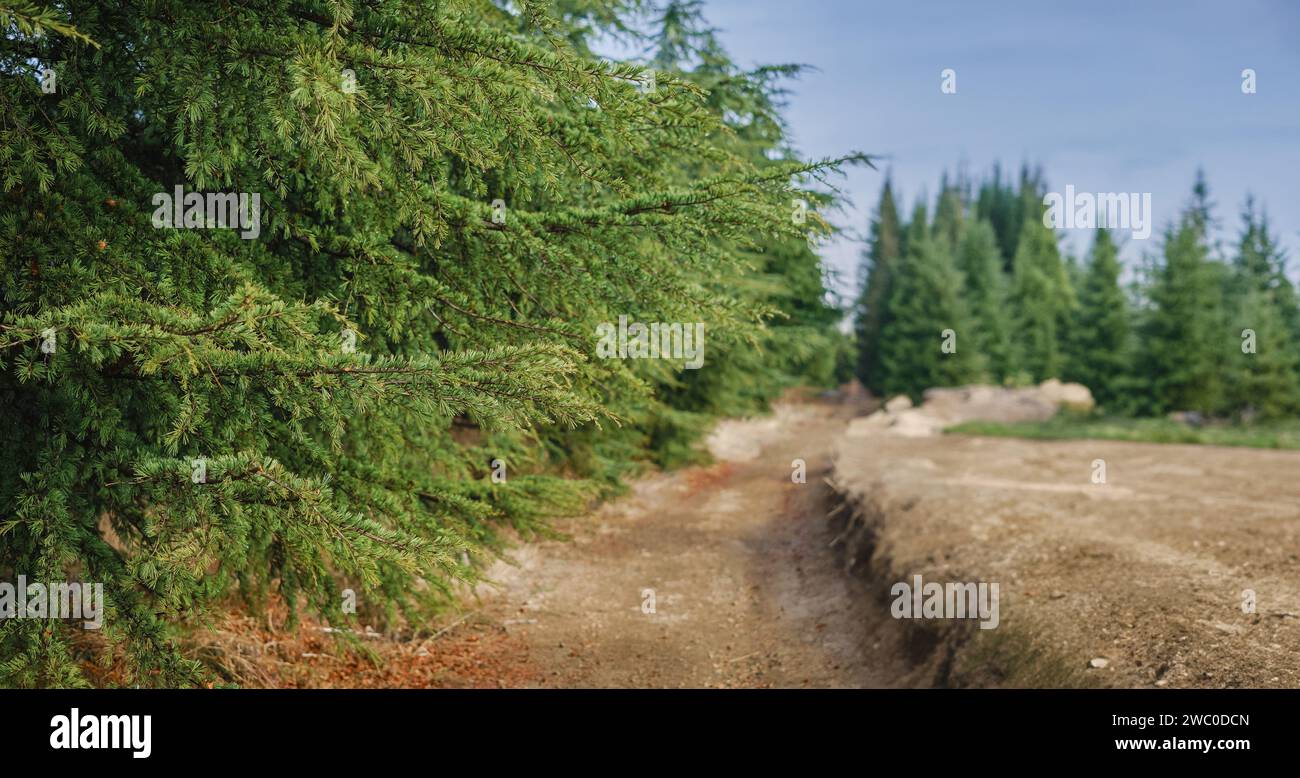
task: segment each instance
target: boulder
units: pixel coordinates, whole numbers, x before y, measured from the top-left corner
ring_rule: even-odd
[[[1044,398],[1056,405],[1077,411],[1086,412],[1095,407],[1095,402],[1088,388],[1078,383],[1063,383],[1057,379],[1053,378],[1043,381],[1037,389]]]
[[[890,413],[897,413],[912,408],[913,404],[908,396],[899,394],[893,397],[884,404],[884,409]]]

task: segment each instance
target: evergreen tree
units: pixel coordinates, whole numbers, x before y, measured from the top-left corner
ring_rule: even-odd
[[[975,217],[987,220],[994,228],[1002,252],[1005,273],[1012,273],[1019,240],[1023,232],[1023,224],[1029,214],[1038,213],[1041,206],[1042,182],[1040,173],[1032,172],[1027,165],[1022,167],[1018,186],[1014,179],[1003,180],[1001,166],[996,163],[990,177],[981,184],[975,204]]]
[[[1222,370],[1230,376],[1224,387],[1228,410],[1267,417],[1279,417],[1295,413],[1300,406],[1300,385],[1297,381],[1296,371],[1300,363],[1286,325],[1272,294],[1252,288],[1236,300],[1238,307],[1230,313],[1232,324],[1226,339],[1234,347],[1230,362],[1225,362]]]
[[[1243,228],[1232,270],[1232,284],[1228,299],[1230,321],[1227,364],[1232,378],[1226,382],[1227,404],[1231,410],[1256,412],[1267,417],[1282,416],[1300,410],[1300,386],[1296,372],[1300,364],[1295,331],[1296,302],[1294,288],[1285,273],[1285,260],[1269,232],[1267,218],[1255,212],[1253,200],[1248,200],[1243,217]]]
[[[984,366],[992,380],[1002,382],[1017,372],[1010,341],[1011,321],[1007,304],[1008,293],[1006,279],[1002,269],[1002,260],[994,229],[986,220],[981,219],[971,224],[963,233],[957,253],[957,265],[965,282],[964,293],[967,306],[971,313],[972,339],[975,350],[983,359]]]
[[[1004,272],[1010,272],[1015,252],[1015,244],[1019,236],[1019,209],[1020,199],[1014,189],[1003,183],[1001,165],[995,164],[991,176],[980,184],[975,204],[975,215],[977,219],[987,221],[994,230],[1003,259]]]
[[[782,389],[799,382],[827,385],[833,382],[837,356],[845,337],[835,329],[844,313],[829,301],[824,281],[827,274],[813,244],[832,229],[818,214],[837,203],[823,192],[802,191],[784,215],[787,220],[803,221],[799,235],[761,236],[730,247],[754,272],[732,282],[774,314],[765,327],[755,329],[743,338],[710,342],[709,370],[661,372],[655,379],[657,404],[651,406],[652,456],[660,466],[701,460],[705,455],[695,444],[710,414],[737,414],[761,411]],[[770,65],[747,71],[740,69],[728,56],[705,20],[698,0],[676,0],[667,4],[657,20],[652,65],[689,81],[704,92],[704,103],[731,136],[728,151],[759,170],[777,170],[798,162],[788,143],[781,113],[785,92],[779,82],[801,75],[803,68],[795,65]],[[697,172],[694,160],[682,169],[687,181]]]
[[[1066,268],[1061,258],[1054,230],[1044,224],[1041,217],[1043,210],[1041,204],[1033,211],[1034,217],[1023,220],[1013,265],[1011,302],[1014,315],[1012,339],[1018,365],[1035,381],[1061,376],[1064,366],[1063,339],[1070,320],[1074,299]],[[1026,210],[1033,196],[1024,196]]]
[[[1253,198],[1248,198],[1242,218],[1243,226],[1234,263],[1235,293],[1242,293],[1252,288],[1272,293],[1273,299],[1292,336],[1300,336],[1300,303],[1297,299],[1297,292],[1287,273],[1287,258],[1271,233],[1267,215],[1257,212]]]
[[[1098,404],[1109,407],[1125,399],[1128,388],[1124,381],[1131,363],[1131,322],[1126,299],[1119,283],[1121,268],[1116,247],[1108,230],[1098,229],[1079,288],[1079,301],[1071,337],[1071,352],[1066,375],[1068,380],[1080,382],[1089,388]]]
[[[873,393],[879,394],[884,391],[880,351],[881,332],[890,320],[888,306],[891,293],[892,270],[901,257],[901,227],[891,181],[887,175],[876,214],[872,221],[869,242],[862,266],[865,270],[860,296],[856,306],[854,328],[858,349],[857,378]]]
[[[358,591],[362,615],[417,622],[502,546],[504,530],[537,533],[550,515],[577,510],[657,444],[665,422],[710,404],[682,389],[683,360],[602,358],[600,327],[620,320],[706,324],[705,361],[770,341],[764,323],[781,314],[816,330],[828,311],[773,294],[774,276],[797,275],[799,292],[821,298],[815,256],[791,250],[763,267],[755,260],[770,247],[800,244],[825,224],[791,220],[792,199],[818,200],[810,179],[836,166],[763,153],[784,146],[772,108],[751,127],[725,119],[726,101],[771,96],[768,75],[739,72],[712,46],[702,46],[689,72],[602,61],[588,47],[602,33],[627,30],[623,3],[562,2],[552,14],[531,1],[518,13],[481,2],[336,4],[237,0],[215,4],[157,0],[105,5],[72,0],[47,7],[0,4],[0,351],[0,432],[8,443],[0,464],[0,574],[50,582],[76,578],[105,584],[103,632],[90,637],[68,623],[13,619],[0,623],[0,685],[76,685],[92,663],[110,664],[127,685],[198,684],[213,675],[177,648],[180,631],[203,623],[212,604],[233,593],[257,603],[272,593],[338,624],[344,586]],[[259,195],[258,235],[245,241],[234,229],[159,229],[156,197],[184,192]],[[705,393],[736,392],[749,376],[731,369]],[[735,82],[727,96],[700,85],[714,77]],[[58,76],[54,92],[40,88],[47,68]]]
[[[958,187],[950,185],[945,174],[941,187],[932,228],[932,232],[937,248],[955,256],[963,234],[965,219],[965,202],[961,191]]]
[[[1161,258],[1154,268],[1147,295],[1152,305],[1143,327],[1141,374],[1148,388],[1146,411],[1159,414],[1175,410],[1197,411],[1208,414],[1220,410],[1223,397],[1221,369],[1225,343],[1229,342],[1222,312],[1223,278],[1222,268],[1210,257],[1207,236],[1210,218],[1204,182],[1198,178],[1191,206],[1183,213],[1177,225],[1166,230]]]
[[[905,393],[918,401],[926,388],[967,384],[977,377],[978,366],[974,344],[969,342],[973,330],[961,294],[963,281],[949,254],[937,246],[929,234],[924,205],[918,204],[908,228],[907,253],[895,267],[888,305],[890,317],[882,330],[880,348],[883,386],[886,394]],[[950,351],[945,347],[953,345],[957,348]]]

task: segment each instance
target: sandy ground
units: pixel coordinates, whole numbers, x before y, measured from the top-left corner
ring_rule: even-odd
[[[906,673],[890,640],[900,634],[875,607],[861,579],[845,573],[830,544],[834,537],[826,516],[831,493],[823,478],[828,474],[830,444],[847,423],[849,412],[841,406],[781,405],[772,417],[723,423],[708,441],[718,461],[714,466],[651,476],[636,483],[632,493],[594,514],[560,525],[573,539],[532,544],[514,552],[515,565],[499,564],[490,572],[499,587],[482,591],[480,604],[466,628],[486,641],[510,640],[519,663],[534,670],[511,685],[581,687],[849,687],[898,685]],[[807,461],[806,484],[792,483],[792,459]],[[436,680],[441,686],[476,682],[471,676],[451,672]],[[649,590],[653,590],[653,613],[648,613]]]
[[[875,594],[882,598],[890,582],[921,574],[925,580],[1000,582],[1002,623],[994,630],[947,633],[942,682],[957,685],[1092,685],[1195,687],[1300,687],[1300,452],[1098,441],[1050,442],[957,436],[908,437],[884,432],[879,424],[858,420],[841,443],[833,477],[857,505],[855,553],[870,570]],[[1093,483],[1099,459],[1106,463],[1106,483]]]

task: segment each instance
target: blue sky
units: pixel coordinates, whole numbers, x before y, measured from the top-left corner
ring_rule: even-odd
[[[1277,1],[1044,3],[1003,0],[996,2],[820,0],[706,0],[705,13],[734,59],[743,66],[794,61],[818,68],[794,83],[787,114],[798,150],[812,158],[855,150],[886,156],[908,211],[918,194],[934,197],[941,172],[962,165],[973,174],[983,174],[998,160],[1014,172],[1023,160],[1041,164],[1054,192],[1072,183],[1079,192],[1152,192],[1155,232],[1150,240],[1129,242],[1123,255],[1128,262],[1159,247],[1159,231],[1187,201],[1197,166],[1205,168],[1224,240],[1234,240],[1247,191],[1264,205],[1291,258],[1293,276],[1300,265],[1300,3]],[[855,205],[838,220],[862,234],[885,174],[858,167],[842,184]],[[841,274],[838,290],[851,292],[860,245],[844,239],[824,249],[830,265]],[[1063,248],[1086,251],[1087,233],[1064,233]],[[940,93],[941,70],[956,70],[957,94]],[[1241,71],[1256,70],[1257,93],[1243,95]]]

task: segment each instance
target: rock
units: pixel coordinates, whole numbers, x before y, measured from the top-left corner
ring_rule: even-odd
[[[984,385],[971,385],[959,387],[936,387],[925,390],[923,404],[915,406],[907,395],[896,395],[884,403],[882,410],[850,423],[846,438],[866,438],[882,432],[905,437],[928,437],[942,434],[944,429],[964,422],[976,420],[1009,423],[1032,421],[1045,421],[1055,415],[1061,406],[1085,412],[1094,406],[1090,391],[1082,385],[1050,379],[1037,386],[1013,388]]]
[[[1090,660],[1089,664],[1093,668],[1102,669],[1107,667],[1110,661],[1101,657]]]
[[[1095,407],[1095,402],[1088,388],[1078,383],[1063,383],[1053,377],[1044,381],[1039,385],[1038,390],[1043,397],[1057,405],[1078,411],[1088,411]]]
[[[884,405],[885,410],[890,413],[897,413],[912,408],[913,404],[908,396],[899,394],[887,401]]]
[[[892,433],[906,437],[925,437],[940,434],[945,426],[942,421],[918,410],[912,409],[901,413],[894,419],[889,428]]]

